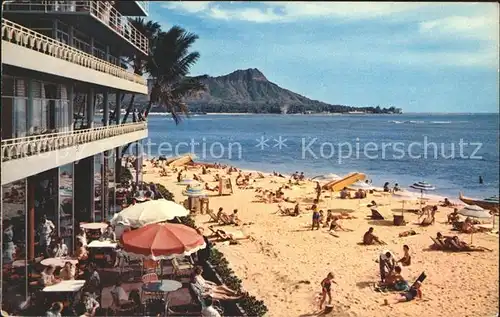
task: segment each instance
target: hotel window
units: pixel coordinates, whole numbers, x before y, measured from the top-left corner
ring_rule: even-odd
[[[80,50],[89,54],[92,54],[91,49],[90,42],[90,38],[86,35],[76,30],[74,32],[73,42],[72,46],[79,50]]]
[[[49,109],[48,100],[46,100],[45,87],[43,82],[39,81],[32,81],[32,91],[33,97],[31,109],[31,119],[30,134],[37,134],[46,133],[48,127],[47,123],[48,119],[48,113]]]
[[[27,80],[20,78],[16,78],[8,76],[2,76],[2,127],[3,125],[2,137],[7,138],[14,138],[26,136],[27,128],[27,108],[28,100],[27,93],[28,89],[27,84]]]
[[[71,130],[72,121],[71,114],[70,104],[68,99],[67,88],[65,85],[57,85],[57,98],[59,99],[56,103],[56,128],[57,132],[67,132]]]
[[[35,252],[35,257],[43,254],[50,248],[53,241],[52,237],[59,234],[59,213],[58,194],[59,168],[55,168],[50,170],[43,172],[29,178],[30,185],[33,184],[34,188],[34,217],[35,239],[36,243]],[[44,215],[53,223],[55,227],[50,236],[45,235],[42,231],[41,222]]]
[[[27,208],[26,199],[26,179],[22,179],[2,186],[2,194],[3,212],[1,225],[3,237],[2,244],[2,254],[3,258],[2,267],[2,310],[11,311],[17,311],[17,305],[26,300],[28,280],[28,274],[30,267],[28,266],[26,245],[27,237],[26,235],[27,231],[26,226],[27,222],[26,213]],[[16,265],[13,265],[15,260]]]

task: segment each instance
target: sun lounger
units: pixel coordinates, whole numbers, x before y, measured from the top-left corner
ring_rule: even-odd
[[[222,214],[219,218],[219,220],[218,221],[225,225],[230,225],[234,224],[231,220],[229,216],[225,214]]]
[[[421,226],[428,226],[432,224],[433,222],[433,221],[432,217],[428,216],[429,217],[425,217],[419,224]]]
[[[375,209],[371,209],[371,219],[376,220],[386,220],[384,216],[377,210]]]
[[[446,247],[443,242],[438,239],[431,237],[430,237],[431,239],[434,243],[433,247],[434,247],[439,250],[445,250],[446,248]]]
[[[210,217],[210,222],[219,222],[219,219],[216,214],[214,214],[213,210],[209,209],[207,212],[207,213]]]

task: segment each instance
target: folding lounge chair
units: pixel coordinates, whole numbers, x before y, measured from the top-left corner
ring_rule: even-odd
[[[375,209],[371,209],[371,218],[374,220],[385,220],[384,216],[377,210]]]
[[[214,214],[213,210],[209,209],[207,212],[210,217],[210,222],[219,222],[219,219],[216,214]]]
[[[446,250],[447,248],[442,241],[439,240],[435,238],[431,237],[430,237],[431,239],[434,243],[435,248],[439,250]]]
[[[224,214],[222,214],[219,218],[219,222],[220,222],[225,225],[232,225],[233,223],[229,217],[228,215]]]

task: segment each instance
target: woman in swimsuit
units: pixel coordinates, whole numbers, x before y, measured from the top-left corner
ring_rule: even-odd
[[[326,296],[328,296],[328,305],[330,305],[332,300],[331,293],[331,284],[333,283],[338,284],[333,280],[334,276],[332,272],[330,272],[325,279],[322,280],[321,284],[322,288],[322,292],[320,304],[320,308],[321,310],[326,299]]]
[[[422,297],[422,292],[420,288],[422,284],[418,281],[406,292],[398,294],[396,298],[395,299],[395,303],[408,302],[413,300],[416,298],[421,299]],[[384,302],[388,306],[389,302],[386,298]]]

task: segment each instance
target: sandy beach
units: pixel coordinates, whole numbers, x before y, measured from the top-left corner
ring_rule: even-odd
[[[224,253],[238,277],[242,278],[244,287],[253,295],[264,301],[269,310],[268,316],[319,316],[317,296],[321,290],[320,282],[330,272],[334,272],[337,285],[333,284],[333,312],[324,316],[458,316],[481,317],[495,316],[498,311],[499,255],[498,235],[483,233],[473,234],[473,244],[492,249],[494,252],[471,252],[453,253],[429,250],[432,243],[430,236],[435,237],[437,232],[447,235],[457,235],[464,241],[470,243],[471,235],[453,232],[445,220],[452,208],[439,207],[435,224],[424,228],[415,224],[418,215],[405,212],[406,226],[393,226],[392,221],[374,221],[367,218],[371,211],[365,206],[372,200],[389,205],[379,208],[389,213],[394,209],[400,209],[402,205],[389,197],[368,195],[366,199],[339,199],[337,194],[323,193],[319,208],[347,211],[358,219],[341,220],[340,224],[353,232],[337,232],[338,237],[330,235],[327,228],[311,231],[311,211],[305,210],[315,197],[314,182],[308,181],[289,190],[285,188],[285,197],[301,200],[301,215],[297,217],[283,216],[278,212],[278,203],[256,202],[255,189],[239,189],[235,184],[236,173],[232,173],[233,196],[210,196],[210,209],[216,210],[221,206],[228,215],[235,208],[239,210],[239,217],[243,222],[252,224],[239,227],[225,226],[221,228],[228,232],[242,231],[255,239],[242,241],[237,245],[217,243],[215,247]],[[402,276],[412,284],[422,271],[428,275],[422,286],[423,299],[400,304],[384,305],[384,300],[398,293],[381,293],[374,290],[373,285],[379,281],[379,267],[376,261],[383,250],[391,250],[398,259],[402,257],[404,244],[409,245],[412,258],[411,266],[403,267]],[[186,197],[182,195],[183,186],[177,185],[176,173],[160,177],[160,168],[154,168],[149,162],[145,162],[144,181],[164,184],[173,194],[177,202],[182,202]],[[252,186],[275,190],[289,179],[265,175],[264,179],[256,179]],[[363,234],[372,226],[375,234],[388,244],[383,246],[360,246]],[[212,188],[217,184],[213,179],[213,175],[226,173],[211,168],[211,174],[201,175],[200,169],[191,169],[183,174],[192,179],[194,173],[199,174]],[[196,224],[207,228],[210,224],[208,215],[195,215]],[[397,234],[412,229],[416,231],[417,235],[401,238]],[[293,207],[292,203],[280,203],[284,207]],[[434,200],[427,204],[437,204]]]

